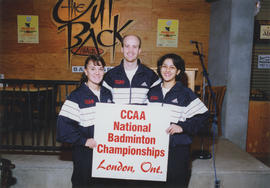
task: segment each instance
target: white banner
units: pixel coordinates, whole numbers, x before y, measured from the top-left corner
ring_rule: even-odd
[[[169,114],[160,106],[127,105],[101,103],[97,103],[96,108],[96,117],[94,137],[97,143],[97,147],[94,149],[93,156],[92,176],[94,177],[122,179],[143,180],[162,181],[166,181],[167,168],[168,152],[169,136],[165,131],[170,122]]]

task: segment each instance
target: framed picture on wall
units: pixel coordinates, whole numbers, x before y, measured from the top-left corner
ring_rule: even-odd
[[[257,20],[255,21],[254,30],[254,38],[255,42],[264,43],[270,43],[270,20]]]

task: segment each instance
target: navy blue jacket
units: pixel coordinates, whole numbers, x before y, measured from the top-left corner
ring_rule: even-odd
[[[208,110],[202,101],[194,94],[192,90],[186,87],[180,82],[176,82],[176,84],[169,90],[167,94],[163,97],[162,89],[160,84],[150,89],[148,95],[148,99],[150,103],[160,103],[165,106],[167,105],[173,108],[173,110],[179,117],[177,122],[172,122],[182,127],[183,131],[182,133],[177,133],[170,136],[170,147],[174,147],[178,145],[186,145],[192,143],[192,135],[196,134],[198,131],[204,124],[208,117]]]
[[[73,91],[71,93],[66,100],[62,107],[58,117],[57,124],[57,141],[65,143],[70,143],[74,145],[80,145],[84,146],[88,138],[93,138],[94,130],[94,114],[95,112],[93,107],[96,105],[96,102],[105,102],[103,103],[112,102],[112,96],[109,90],[102,86],[100,92],[100,101],[99,101],[97,96],[83,83],[80,87]]]
[[[104,77],[103,86],[107,87],[111,91],[113,96],[113,100],[115,103],[128,104],[143,104],[147,102],[147,93],[151,87],[158,84],[161,81],[155,72],[151,69],[142,64],[141,63],[139,59],[138,62],[138,68],[131,82],[131,84],[126,74],[124,68],[123,61],[124,60],[122,60],[120,65],[117,66],[107,72]]]

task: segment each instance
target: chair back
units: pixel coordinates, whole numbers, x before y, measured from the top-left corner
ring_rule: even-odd
[[[221,115],[222,105],[226,90],[226,86],[212,86],[212,90],[215,96],[216,108],[217,123],[218,129],[218,135],[220,136],[222,135],[221,128]],[[209,111],[210,115],[210,124],[212,121],[211,117],[212,118],[213,118],[215,111],[215,107],[214,98],[211,93],[209,87],[206,87],[205,89],[205,93],[204,98],[203,100]]]

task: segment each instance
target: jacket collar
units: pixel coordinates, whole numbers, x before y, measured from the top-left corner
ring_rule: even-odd
[[[179,81],[176,81],[176,84],[171,88],[169,92],[179,92],[181,89],[182,88],[185,86]],[[160,89],[162,89],[162,81],[159,85]]]
[[[86,93],[90,92],[93,96],[94,94],[90,88],[84,83],[85,84],[82,84],[83,91],[84,89]],[[100,88],[100,93],[101,95],[107,92],[107,91],[102,85]]]
[[[142,68],[143,66],[140,60],[141,59],[137,59],[137,62],[138,68],[136,73],[138,73],[142,72]],[[119,64],[120,70],[120,72],[123,72],[121,73],[125,72],[124,65],[124,61],[122,58],[120,65]]]

